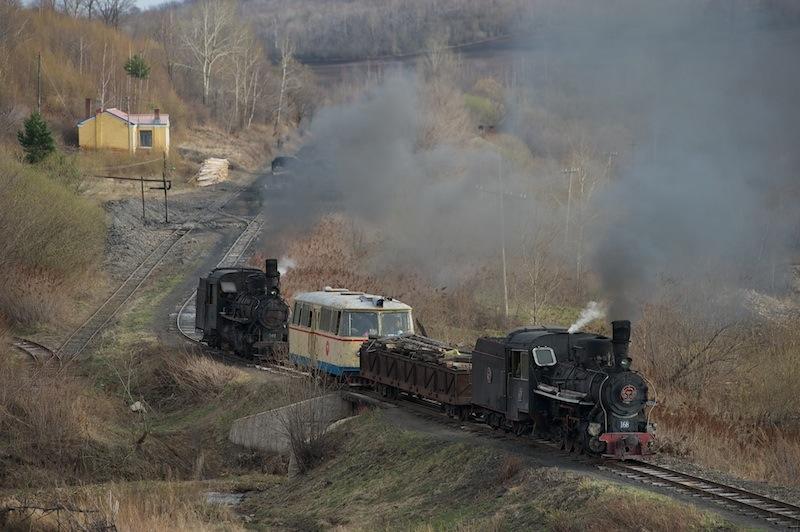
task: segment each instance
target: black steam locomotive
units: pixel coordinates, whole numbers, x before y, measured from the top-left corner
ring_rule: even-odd
[[[628,354],[630,321],[613,321],[611,338],[583,332],[571,333],[559,328],[525,328],[516,330],[501,338],[482,338],[477,341],[472,357],[472,402],[476,408],[476,414],[493,427],[502,427],[520,433],[536,432],[561,442],[563,447],[616,457],[650,454],[652,437],[645,408],[648,403],[648,385],[641,375],[631,370],[631,359]]]
[[[267,259],[265,272],[255,268],[216,268],[206,277],[200,278],[197,293],[195,327],[204,334],[201,341],[215,348],[229,348],[240,356],[274,361],[284,359],[288,353],[288,324],[289,308],[280,293],[280,277],[277,260]]]
[[[564,448],[617,458],[651,454],[652,436],[647,416],[648,386],[643,377],[631,370],[631,359],[628,355],[630,321],[614,321],[612,338],[583,332],[571,333],[562,328],[524,328],[513,331],[503,337],[485,337],[478,339],[473,353],[454,356],[451,346],[419,337],[370,339],[360,350],[361,376],[374,383],[383,396],[398,397],[400,392],[437,402],[451,415],[477,419],[493,427],[523,435],[534,433],[560,442]]]

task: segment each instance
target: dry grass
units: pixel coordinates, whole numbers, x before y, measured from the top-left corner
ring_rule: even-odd
[[[158,344],[152,344],[132,351],[112,362],[108,362],[105,369],[113,383],[111,388],[129,404],[139,400],[155,413],[186,409],[189,406],[198,406],[212,402],[227,390],[246,381],[248,376],[241,368],[226,365],[192,349],[183,347],[173,348]]]
[[[220,129],[207,126],[195,127],[189,131],[184,142],[180,143],[177,150],[181,156],[197,164],[206,158],[213,157],[228,158],[233,169],[239,168],[251,171],[258,171],[272,156],[272,128],[261,125],[255,125],[250,129],[235,133],[228,133]]]
[[[800,397],[797,393],[797,383],[800,378],[796,355],[800,346],[800,332],[796,319],[780,321],[735,321],[713,323],[709,317],[700,318],[676,311],[680,305],[649,306],[634,330],[634,352],[639,366],[654,382],[661,405],[652,412],[659,425],[658,438],[662,451],[686,457],[699,464],[749,479],[787,485],[800,485]]]
[[[92,393],[88,384],[69,372],[59,372],[56,365],[33,366],[27,360],[9,350],[0,353],[0,438],[0,474],[3,484],[20,486],[55,481],[66,482],[79,478],[95,465],[97,441],[104,438],[104,421],[112,415],[113,406],[109,401]],[[5,346],[8,340],[0,336],[0,343]]]
[[[65,530],[102,530],[113,529],[122,532],[153,532],[170,531],[243,530],[238,520],[229,508],[206,503],[204,486],[194,483],[179,483],[167,481],[127,484],[113,484],[81,488],[76,491],[58,490],[44,496],[10,498],[0,502],[0,509],[15,509],[0,516],[0,525],[5,530],[20,531],[33,529],[46,531]],[[48,509],[60,508],[59,512],[43,510]]]
[[[102,210],[92,203],[80,197],[67,185],[48,176],[47,169],[23,164],[7,153],[0,151],[0,223],[0,266],[8,277],[0,304],[0,311],[11,324],[32,325],[41,321],[55,323],[64,315],[65,305],[74,288],[93,274],[94,268],[100,262],[104,246],[105,220]]]

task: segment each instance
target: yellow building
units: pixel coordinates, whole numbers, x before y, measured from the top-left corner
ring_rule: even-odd
[[[100,110],[98,109],[94,116],[89,117],[78,123],[78,136],[80,149],[103,149],[126,150],[133,154],[139,151],[169,152],[170,141],[169,122],[169,115],[160,113],[160,109],[155,109],[153,113],[147,114],[130,114],[115,108]]]

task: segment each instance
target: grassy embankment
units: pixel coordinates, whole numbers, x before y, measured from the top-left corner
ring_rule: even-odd
[[[338,430],[335,437],[336,455],[306,476],[253,486],[261,492],[247,501],[242,511],[255,516],[253,524],[260,527],[317,530],[339,527],[357,530],[503,530],[516,529],[595,530],[632,528],[654,530],[707,529],[725,527],[725,522],[718,517],[662,496],[583,477],[536,463],[525,457],[466,442],[445,441],[431,435],[403,430],[389,423],[380,411],[362,416]]]

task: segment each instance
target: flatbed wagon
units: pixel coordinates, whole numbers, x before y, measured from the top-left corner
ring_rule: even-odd
[[[471,403],[472,397],[471,368],[471,360],[469,356],[460,353],[451,346],[425,337],[413,335],[372,339],[364,343],[360,350],[360,359],[361,377],[373,381],[382,396],[395,398],[402,392],[446,405],[449,414],[461,416]]]

